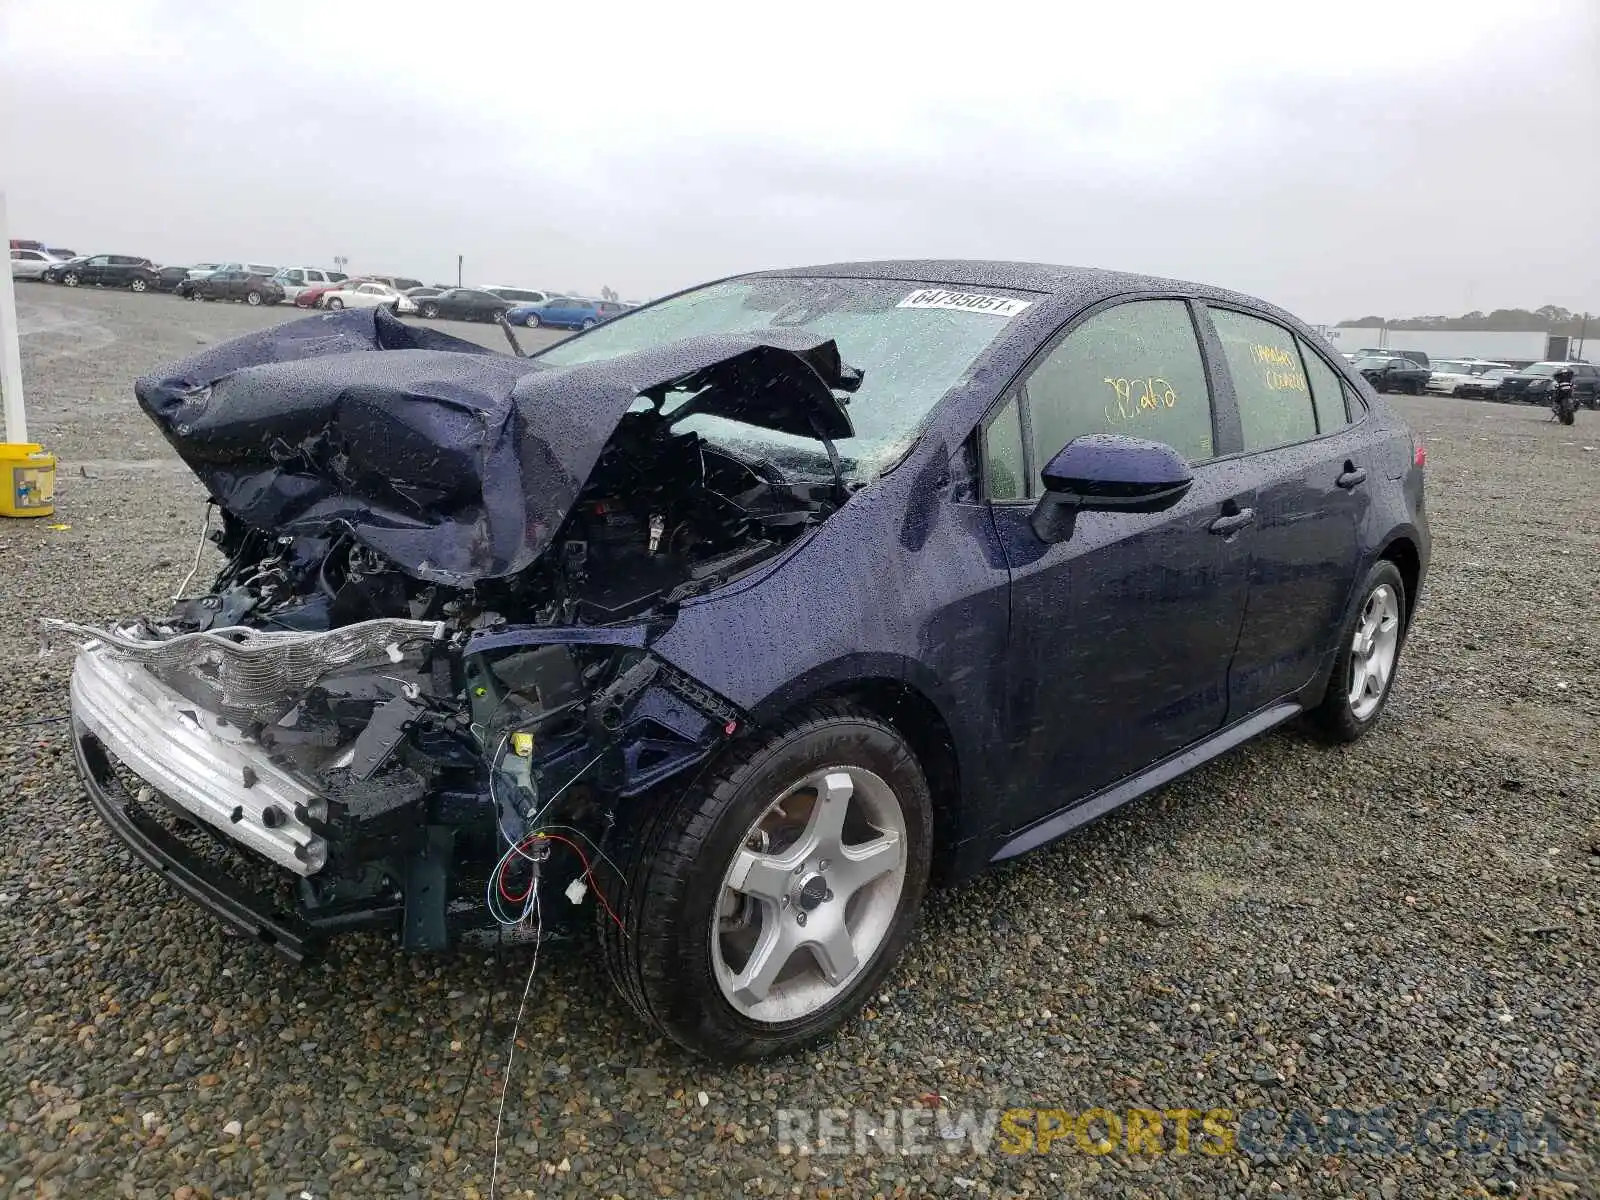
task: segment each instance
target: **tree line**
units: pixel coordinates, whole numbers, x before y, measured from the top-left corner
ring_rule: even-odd
[[[1394,319],[1373,315],[1337,322],[1338,327],[1358,327],[1381,326],[1397,330],[1540,332],[1577,337],[1586,332],[1600,336],[1600,314],[1589,314],[1585,331],[1585,313],[1575,313],[1558,305],[1546,305],[1534,310],[1520,309],[1498,309],[1490,312],[1474,311],[1455,317],[1439,315]]]

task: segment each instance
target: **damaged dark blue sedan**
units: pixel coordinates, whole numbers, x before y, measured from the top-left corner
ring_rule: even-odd
[[[168,611],[103,628],[64,625],[81,643],[71,686],[77,760],[93,804],[135,853],[235,928],[298,958],[341,931],[379,929],[413,949],[538,936],[556,916],[590,909],[616,986],[642,1017],[688,1048],[727,1058],[787,1051],[834,1030],[879,985],[906,944],[925,890],[1038,846],[1301,713],[1343,741],[1371,729],[1386,702],[1429,559],[1421,444],[1336,354],[1291,315],[1230,291],[1104,271],[993,263],[912,261],[842,265],[741,276],[666,298],[527,359],[498,354],[372,310],[321,315],[211,348],[137,383],[139,402],[210,492],[221,572]]]

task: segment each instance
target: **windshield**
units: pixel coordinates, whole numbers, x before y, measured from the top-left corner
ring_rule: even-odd
[[[1523,374],[1545,376],[1551,376],[1568,364],[1551,362],[1534,364],[1524,369]]]
[[[777,328],[803,328],[834,338],[845,363],[865,372],[861,388],[849,398],[847,410],[857,434],[836,443],[846,477],[866,482],[897,461],[915,438],[930,411],[1007,325],[1008,317],[983,312],[900,306],[925,288],[913,282],[799,277],[737,280],[708,286],[622,316],[538,355],[539,361],[557,367],[600,361],[693,336]],[[710,441],[768,458],[781,467],[817,475],[828,472],[827,457],[818,441],[762,429],[719,417],[699,415],[686,418],[678,427],[699,432]]]

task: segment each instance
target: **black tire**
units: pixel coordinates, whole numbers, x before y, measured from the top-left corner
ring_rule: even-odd
[[[68,272],[62,276],[62,280],[63,284],[69,287],[75,287],[79,286],[80,278],[76,272]]]
[[[433,319],[438,319],[440,312],[438,305],[433,303],[425,303],[421,309],[421,315],[426,318]]]
[[[343,301],[337,297],[331,297],[327,299],[325,307],[330,310],[335,311],[341,310],[345,307]]]
[[[1372,386],[1374,390],[1380,393],[1386,393],[1388,389],[1386,382],[1380,378],[1373,380]]]
[[[877,990],[909,940],[926,887],[932,850],[931,797],[922,771],[906,742],[890,726],[839,701],[818,705],[734,745],[689,787],[628,807],[629,816],[613,830],[613,856],[627,884],[616,907],[626,930],[597,913],[601,948],[611,980],[640,1017],[685,1048],[725,1062],[792,1053],[836,1031]],[[904,816],[906,872],[898,906],[878,948],[839,995],[817,1011],[784,1023],[756,1022],[728,1002],[715,975],[710,936],[725,873],[752,825],[783,791],[810,772],[834,765],[859,767],[880,777],[894,790]]]
[[[489,315],[488,322],[498,324],[505,315],[508,309],[493,309]]]
[[[148,288],[147,281],[141,278],[134,278],[130,283],[130,290],[136,293],[144,293]]]
[[[1333,741],[1352,742],[1360,738],[1377,723],[1387,705],[1404,651],[1411,601],[1398,568],[1389,560],[1381,560],[1370,569],[1357,592],[1355,605],[1341,628],[1338,652],[1330,676],[1327,691],[1320,705],[1311,712],[1313,723]],[[1349,696],[1352,664],[1353,639],[1369,600],[1380,587],[1386,585],[1393,589],[1399,601],[1400,628],[1393,667],[1376,708],[1364,718],[1357,716]]]
[[[596,323],[593,319],[584,319],[580,325],[580,330],[585,331],[593,328]]]
[[[523,322],[526,328],[538,328],[541,324],[540,317],[535,313],[530,312],[525,317]]]
[[[263,302],[263,297],[261,293],[257,291],[248,291],[245,297],[245,301],[249,306],[256,307],[260,306]]]

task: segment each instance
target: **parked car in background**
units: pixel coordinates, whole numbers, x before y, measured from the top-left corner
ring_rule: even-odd
[[[46,269],[63,261],[44,250],[23,248],[10,250],[11,275],[13,279],[42,280]]]
[[[209,273],[199,279],[185,279],[176,290],[181,297],[196,301],[240,301],[252,306],[281,304],[285,297],[284,289],[272,277],[239,269],[225,269]]]
[[[1401,392],[1416,395],[1423,393],[1430,378],[1430,370],[1407,357],[1387,356],[1370,356],[1357,359],[1353,366],[1379,392]]]
[[[158,267],[158,278],[155,290],[175,293],[180,285],[188,278],[190,267],[178,265],[166,265]]]
[[[91,285],[109,287],[125,287],[137,292],[153,290],[159,283],[159,272],[149,259],[130,255],[100,254],[81,258],[61,265],[59,281],[67,286]]]
[[[190,269],[189,277],[193,279],[203,278],[218,271],[243,271],[249,274],[270,278],[277,274],[279,268],[275,265],[241,262],[227,262],[218,264],[199,264]]]
[[[557,297],[540,304],[518,306],[508,313],[508,318],[512,323],[533,327],[546,326],[556,328],[587,329],[625,311],[625,306],[618,302],[581,299],[568,297]]]
[[[540,304],[552,298],[551,294],[543,290],[522,288],[502,285],[486,285],[475,290],[491,293],[507,301],[509,306]]]
[[[1397,357],[1406,358],[1425,367],[1430,367],[1431,363],[1429,357],[1425,352],[1390,348],[1362,348],[1356,352],[1355,358],[1376,357]]]
[[[1490,399],[1495,397],[1500,383],[1506,376],[1515,372],[1513,367],[1494,367],[1480,375],[1467,377],[1459,384],[1454,394],[1463,398]]]
[[[327,340],[295,327],[207,348],[138,381],[138,400],[222,511],[226,567],[168,613],[101,627],[61,624],[78,638],[68,737],[91,804],[135,856],[236,930],[293,958],[360,927],[427,951],[522,924],[540,894],[593,902],[600,958],[628,1007],[677,1044],[725,1059],[798,1052],[883,993],[933,881],[948,885],[1052,842],[1209,761],[1210,790],[1248,789],[1253,765],[1215,759],[1303,714],[1331,741],[1354,742],[1380,724],[1430,562],[1423,444],[1295,317],[1249,296],[1172,280],[1018,263],[912,261],[840,264],[725,280],[678,295],[518,362],[476,347],[386,350],[392,332],[342,317]],[[141,888],[138,904],[85,908],[82,937],[115,932],[153,958],[174,912]],[[167,832],[172,810],[203,826],[230,856]],[[939,982],[907,977],[888,988],[947,1002]],[[1139,1002],[1102,999],[1143,1023]]]
[[[352,288],[362,283],[374,281],[365,276],[355,276],[340,282],[329,282],[322,284],[308,285],[293,298],[294,305],[298,308],[321,308],[327,294],[337,290]]]
[[[1485,360],[1439,360],[1433,364],[1426,387],[1427,391],[1458,396],[1462,394],[1461,389],[1466,382],[1482,375],[1487,371],[1497,369],[1511,369],[1509,364]]]
[[[361,277],[370,281],[382,283],[399,292],[404,292],[412,288],[424,286],[420,280],[408,277],[380,274],[366,274]]]
[[[1547,404],[1554,387],[1553,375],[1560,369],[1569,368],[1573,373],[1573,391],[1579,402],[1592,409],[1600,402],[1596,397],[1600,390],[1600,369],[1586,362],[1547,361],[1533,364],[1502,377],[1496,391],[1496,399],[1506,402]]]
[[[452,288],[418,302],[420,314],[427,318],[445,318],[472,321],[495,321],[498,315],[506,313],[512,308],[509,302],[495,293],[471,288]]]
[[[398,313],[416,313],[417,307],[416,302],[388,284],[372,280],[357,284],[352,283],[325,293],[320,300],[321,307],[331,310],[388,306]]]
[[[66,271],[87,261],[88,256],[75,256],[47,266],[44,270],[41,277],[45,282],[60,284]]]
[[[294,301],[303,290],[314,287],[338,287],[348,282],[349,277],[346,273],[311,267],[285,267],[275,273],[273,278],[283,290],[287,299]]]

